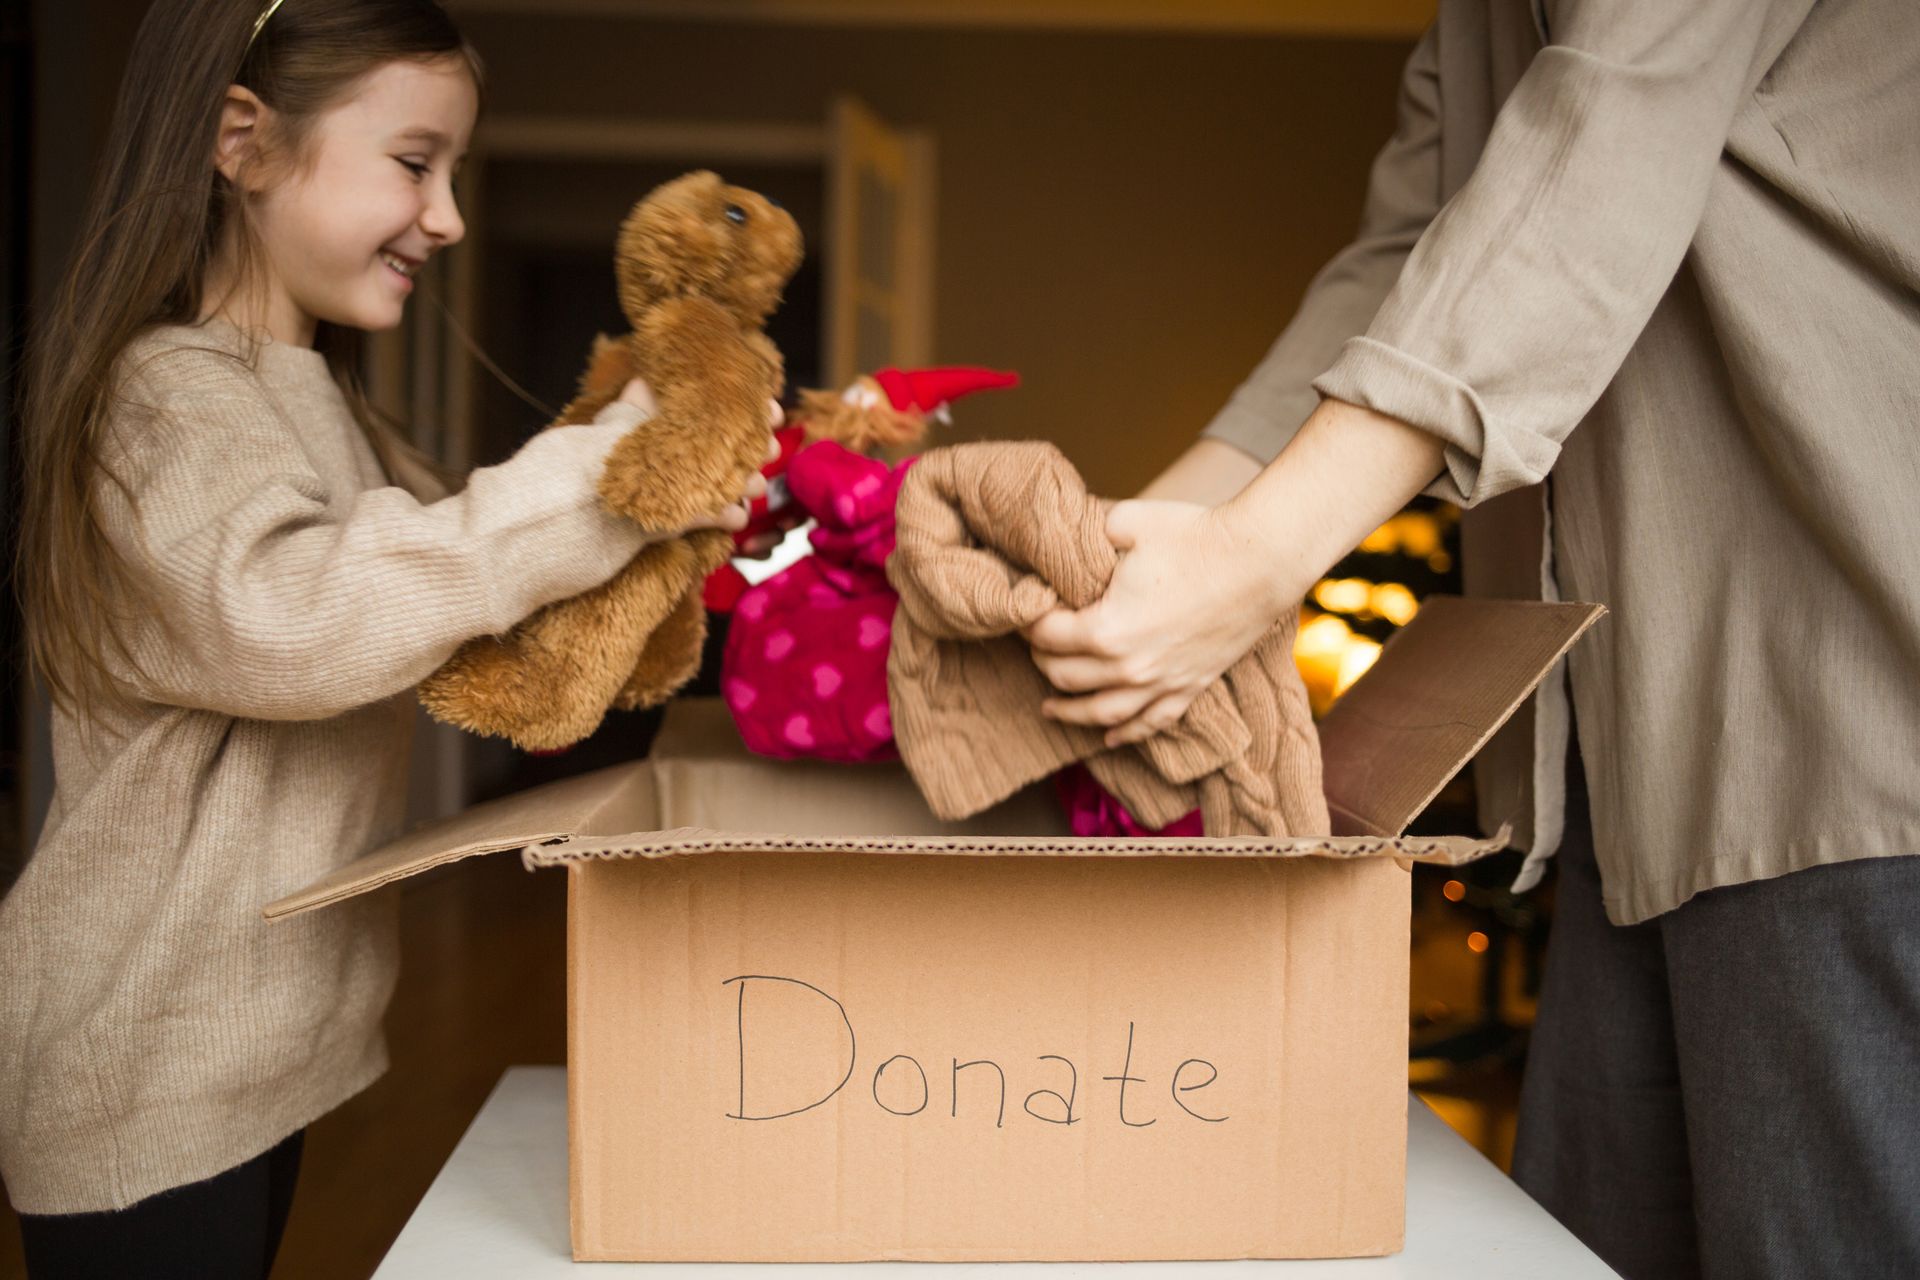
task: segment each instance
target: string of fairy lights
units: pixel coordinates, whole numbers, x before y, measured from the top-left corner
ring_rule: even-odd
[[[1438,503],[1402,511],[1371,533],[1330,575],[1317,583],[1304,603],[1294,653],[1316,715],[1323,714],[1343,692],[1371,666],[1389,634],[1415,617],[1422,597],[1433,589],[1450,589],[1454,558],[1448,544],[1459,519],[1458,508]]]

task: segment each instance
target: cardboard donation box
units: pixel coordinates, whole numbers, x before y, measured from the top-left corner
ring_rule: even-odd
[[[569,1105],[573,1253],[580,1260],[1172,1260],[1376,1255],[1402,1245],[1411,859],[1459,864],[1499,846],[1497,840],[1400,837],[1406,825],[1519,704],[1601,610],[1594,606],[1431,599],[1322,723],[1334,838],[1093,840],[1071,838],[1045,786],[959,825],[934,822],[903,769],[764,762],[747,755],[717,704],[676,704],[649,760],[549,785],[419,830],[267,909],[270,917],[310,910],[457,858],[519,848],[530,867],[565,866],[569,877]]]

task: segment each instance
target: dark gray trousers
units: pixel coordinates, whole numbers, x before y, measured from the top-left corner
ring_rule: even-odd
[[[1817,867],[1775,879],[1709,891],[1657,919],[1624,929],[1608,924],[1603,911],[1582,780],[1569,788],[1568,819],[1542,997],[1521,1096],[1513,1175],[1528,1192],[1628,1280],[1702,1276],[1715,1280],[1920,1278],[1920,857],[1874,858]]]

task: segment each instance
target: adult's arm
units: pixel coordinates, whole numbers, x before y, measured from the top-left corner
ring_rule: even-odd
[[[1058,688],[1078,695],[1049,708],[1066,721],[1123,727],[1114,740],[1133,740],[1172,723],[1331,563],[1430,480],[1434,491],[1469,505],[1544,477],[1563,441],[1614,376],[1678,268],[1697,225],[1734,116],[1803,19],[1812,0],[1569,0],[1544,6],[1549,39],[1503,107],[1473,176],[1423,233],[1365,334],[1347,341],[1313,387],[1324,399],[1286,450],[1232,501],[1215,511],[1170,504],[1119,504],[1109,529],[1129,551],[1106,598],[1082,612],[1050,614],[1031,631],[1037,659]]]

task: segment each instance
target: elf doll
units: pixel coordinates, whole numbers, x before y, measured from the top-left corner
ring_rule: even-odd
[[[797,424],[781,431],[782,454],[768,469],[768,495],[751,510],[750,532],[811,519],[810,552],[755,587],[734,565],[723,566],[706,584],[707,607],[734,613],[722,663],[721,691],[747,746],[758,754],[781,758],[804,757],[854,763],[896,758],[887,701],[886,660],[896,599],[883,568],[894,543],[894,502],[910,458],[895,464],[866,454],[866,450],[914,448],[924,440],[929,421],[948,421],[951,402],[971,392],[1017,386],[1017,375],[983,369],[955,367],[904,371],[889,369],[859,379],[843,393],[803,392]]]

